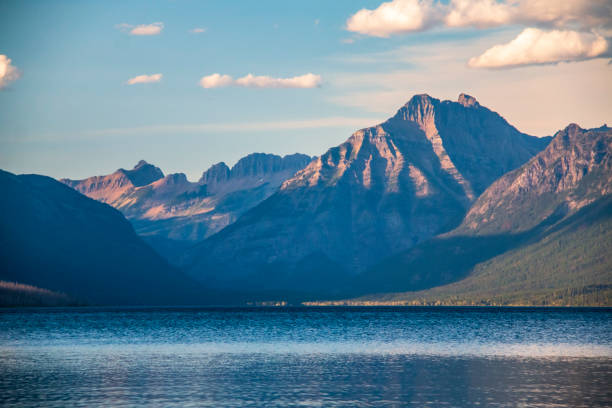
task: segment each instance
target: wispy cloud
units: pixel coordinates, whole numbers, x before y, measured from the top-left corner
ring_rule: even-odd
[[[238,86],[260,88],[312,88],[319,87],[322,82],[321,76],[310,73],[304,75],[287,78],[277,78],[266,76],[256,76],[249,74],[241,78],[236,79],[235,83]]]
[[[145,83],[153,83],[160,82],[163,76],[160,72],[156,74],[148,75],[140,75],[132,78],[127,81],[126,84],[131,85]]]
[[[373,117],[351,117],[335,116],[333,117],[290,120],[236,123],[232,122],[220,123],[186,124],[179,125],[175,124],[122,128],[112,128],[86,132],[89,135],[94,136],[117,135],[138,135],[163,134],[196,133],[213,132],[217,133],[292,130],[327,128],[338,128],[347,127],[357,129],[374,125],[381,122],[381,118]]]
[[[228,75],[222,75],[218,73],[215,73],[210,75],[202,77],[199,82],[200,86],[204,88],[216,88],[220,87],[231,86],[234,82],[232,77]]]
[[[235,79],[228,75],[224,75],[215,73],[201,78],[199,84],[204,88],[213,88],[233,86],[256,88],[315,88],[320,86],[322,82],[321,76],[310,73],[304,75],[287,78],[276,78],[268,76],[256,76],[249,74],[243,77]]]
[[[577,30],[587,30],[609,26],[612,22],[612,3],[608,0],[573,0],[569,1],[549,0],[508,0],[499,2],[494,0],[452,0],[443,22],[449,27],[465,27],[470,26],[480,28],[514,24],[518,24],[527,26],[534,25],[546,28],[569,28]]]
[[[516,38],[507,43],[493,46],[480,55],[469,60],[468,65],[475,68],[505,68],[529,65],[554,64],[561,62],[581,61],[596,58],[610,56],[610,48],[608,42],[603,36],[591,33],[584,33],[573,31],[564,31],[558,30],[546,31],[535,28],[526,28]]]
[[[190,30],[189,31],[190,33],[195,34],[200,34],[206,32],[207,29],[202,27],[197,27]]]
[[[0,89],[4,88],[10,83],[16,80],[20,77],[20,71],[12,64],[12,60],[5,55],[0,54]]]
[[[154,22],[156,23],[149,24],[133,25],[125,23],[122,23],[115,26],[118,29],[122,31],[127,32],[131,35],[143,36],[158,35],[160,34],[164,27],[164,24],[161,22]]]
[[[463,27],[470,26],[480,28],[484,28],[502,25],[510,23],[515,15],[515,10],[513,6],[507,3],[490,0],[453,0],[448,8],[444,12],[444,18],[439,22],[445,24],[450,27]]]
[[[380,123],[389,115],[376,115],[370,116],[362,115],[358,117],[336,116],[328,117],[272,121],[238,122],[220,122],[181,124],[162,124],[143,126],[111,128],[79,131],[75,133],[58,133],[50,132],[34,133],[27,135],[3,135],[3,140],[15,143],[34,143],[42,141],[55,142],[63,142],[71,140],[83,141],[84,138],[95,139],[121,136],[146,137],[158,135],[163,136],[167,135],[174,137],[180,135],[206,134],[215,135],[222,133],[244,133],[249,134],[257,132],[270,132],[281,131],[285,132],[316,129],[337,129],[350,132],[375,125]]]

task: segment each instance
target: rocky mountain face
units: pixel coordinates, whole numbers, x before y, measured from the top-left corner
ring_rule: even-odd
[[[545,149],[522,166],[499,178],[477,199],[458,228],[389,258],[365,272],[355,280],[353,285],[360,293],[414,291],[438,287],[427,292],[416,292],[385,296],[380,299],[428,303],[442,301],[446,304],[460,304],[452,302],[477,302],[507,304],[517,303],[528,304],[578,304],[586,298],[593,304],[609,304],[612,294],[612,283],[610,227],[612,223],[612,129],[605,127],[586,130],[572,124],[557,133]],[[375,300],[376,296],[369,296],[368,300]]]
[[[533,228],[551,216],[559,218],[570,214],[604,196],[612,193],[612,129],[605,126],[594,129],[586,130],[573,123],[563,130],[558,132],[546,149],[523,166],[503,176],[489,187],[478,199],[471,208],[461,226],[457,229],[456,234],[482,234],[517,233]]]
[[[181,241],[195,241],[200,240],[218,231],[232,222],[245,211],[268,197],[280,186],[282,182],[307,165],[311,158],[305,155],[297,154],[282,157],[270,154],[255,153],[240,159],[231,169],[224,163],[215,164],[203,174],[199,182],[190,182],[182,172],[165,176],[160,169],[141,160],[132,170],[121,169],[110,175],[93,177],[83,180],[59,180],[89,197],[111,205],[119,210],[132,221],[138,233],[157,242],[169,239]]]
[[[199,284],[172,267],[151,248],[137,236],[129,222],[114,208],[89,198],[48,177],[33,175],[16,175],[0,170],[0,187],[4,193],[0,205],[0,280],[14,282],[46,289],[27,289],[51,295],[55,292],[61,292],[74,301],[96,304],[193,304],[206,302],[204,290]],[[136,178],[136,183],[149,181]],[[8,288],[4,285],[2,296]]]
[[[357,131],[344,143],[329,150],[282,184],[280,190],[245,214],[233,224],[194,248],[185,258],[191,274],[210,285],[236,285],[246,288],[299,288],[303,290],[327,290],[341,284],[345,276],[361,271],[393,253],[401,251],[458,225],[475,198],[499,176],[523,164],[547,145],[549,138],[536,138],[519,132],[496,113],[482,106],[472,97],[462,94],[458,102],[442,101],[426,95],[416,95],[390,119],[379,125]]]
[[[131,191],[136,188],[146,185],[163,178],[164,176],[160,169],[142,160],[131,170],[120,169],[110,175],[90,177],[84,180],[77,180],[63,179],[59,181],[94,199],[110,204],[117,201],[127,192]]]

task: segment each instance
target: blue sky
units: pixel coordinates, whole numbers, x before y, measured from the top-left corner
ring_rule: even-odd
[[[415,93],[425,92],[442,99],[455,99],[461,90],[473,94],[483,104],[501,113],[520,130],[537,135],[548,135],[574,121],[586,128],[612,122],[610,51],[595,49],[609,38],[609,21],[592,22],[585,10],[576,21],[589,21],[588,28],[574,22],[572,28],[541,21],[535,30],[541,44],[553,29],[567,37],[570,29],[580,33],[581,39],[594,50],[590,55],[545,49],[545,63],[517,60],[501,62],[489,53],[475,63],[470,61],[496,45],[509,43],[529,27],[516,13],[499,24],[468,20],[452,23],[435,16],[455,4],[439,3],[440,11],[422,0],[397,0],[390,5],[392,13],[414,13],[414,4],[434,16],[419,26],[404,18],[397,27],[390,27],[381,1],[212,1],[164,0],[156,1],[5,1],[0,4],[0,54],[10,59],[18,78],[8,78],[0,91],[0,168],[17,173],[39,173],[57,177],[79,178],[133,166],[141,158],[160,166],[166,173],[184,172],[194,180],[210,165],[221,160],[231,165],[241,156],[256,151],[284,154],[299,152],[316,155],[345,140],[357,128],[373,125],[390,116]],[[232,85],[214,88],[200,87],[200,78],[215,73],[231,76],[235,80],[248,74],[284,79],[312,73],[321,79],[313,88],[273,88]],[[157,35],[131,35],[133,27],[161,22],[164,26]],[[162,73],[160,82],[126,84],[132,77]],[[354,16],[364,8],[367,13],[365,22]],[[491,64],[520,64],[508,68]],[[189,32],[197,27],[205,32]]]

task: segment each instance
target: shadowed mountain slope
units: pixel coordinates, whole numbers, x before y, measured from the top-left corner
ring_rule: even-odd
[[[0,187],[3,192],[3,198],[0,202],[0,280],[17,282],[67,294],[70,298],[83,302],[98,304],[194,304],[207,301],[201,286],[180,272],[170,267],[167,262],[137,236],[129,222],[118,211],[107,205],[91,199],[48,177],[33,175],[15,175],[0,170]]]
[[[581,300],[572,296],[584,296],[593,304],[609,304],[612,288],[612,238],[610,234],[612,210],[612,129],[605,127],[585,131],[574,124],[557,133],[547,148],[521,167],[503,176],[489,187],[474,204],[459,227],[450,232],[390,258],[372,268],[358,278],[355,285],[361,293],[419,290],[459,281],[451,285],[424,292],[370,296],[365,299],[400,299],[422,302],[435,302],[444,298],[446,303],[472,302],[542,304],[580,304]]]
[[[597,129],[586,130],[573,123],[557,134],[547,148],[524,166],[506,175],[498,180],[474,203],[462,224],[455,233],[484,234],[522,231],[532,228],[553,214],[569,214],[601,197],[612,193],[612,129],[605,126]]]
[[[410,289],[417,290],[408,292],[371,294],[348,301],[316,302],[314,304],[359,305],[371,304],[420,305],[538,305],[612,306],[612,199],[608,196],[584,207],[574,214],[551,226],[514,237],[506,236],[466,237],[452,241],[437,241],[421,249],[430,259],[418,255],[416,251],[389,259],[386,264],[376,268],[377,273],[385,268],[394,273],[385,275],[388,283],[385,287],[373,286],[366,290],[362,287],[361,292]],[[466,277],[455,282],[439,286],[431,283],[452,282],[461,277]],[[400,266],[404,275],[399,277]]]
[[[248,287],[253,289],[306,287],[313,291],[334,291],[344,278],[364,270],[387,256],[406,249],[458,225],[472,202],[487,186],[504,173],[520,166],[545,147],[549,140],[526,135],[518,131],[497,114],[479,105],[473,97],[462,94],[458,102],[440,101],[427,95],[416,95],[390,119],[380,125],[357,131],[344,143],[329,150],[283,184],[278,192],[245,214],[232,225],[193,248],[185,260],[192,275],[211,285]]]

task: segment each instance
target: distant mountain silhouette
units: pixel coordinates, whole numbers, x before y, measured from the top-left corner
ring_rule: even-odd
[[[137,236],[129,222],[118,211],[107,205],[91,199],[48,177],[36,175],[16,175],[0,170],[0,186],[3,196],[0,205],[0,280],[30,285],[66,294],[75,301],[94,304],[194,304],[215,301],[206,297],[202,287],[179,271],[169,266],[167,262]],[[149,181],[151,177],[158,177],[151,171],[143,178],[128,172],[126,177],[135,177],[129,181],[137,184]],[[10,287],[4,287],[2,292],[7,294]]]
[[[113,206],[122,212],[132,222],[138,233],[163,254],[170,258],[193,242],[201,240],[233,222],[243,213],[274,193],[282,182],[304,167],[311,161],[311,157],[300,154],[287,155],[283,157],[271,154],[253,153],[239,160],[231,169],[223,162],[214,165],[204,173],[198,182],[189,182],[183,172],[164,176],[159,168],[140,160],[133,170],[120,169],[111,175],[91,177],[83,180],[62,179],[61,182],[90,197]]]
[[[458,102],[440,101],[427,95],[416,95],[390,119],[380,125],[357,131],[344,143],[329,150],[283,184],[278,192],[246,213],[234,223],[189,251],[184,260],[191,275],[210,285],[258,290],[299,288],[315,291],[335,291],[348,281],[351,275],[363,271],[385,258],[457,226],[476,197],[497,178],[523,164],[547,145],[551,138],[536,138],[519,132],[496,113],[482,106],[472,97],[462,94]]]

